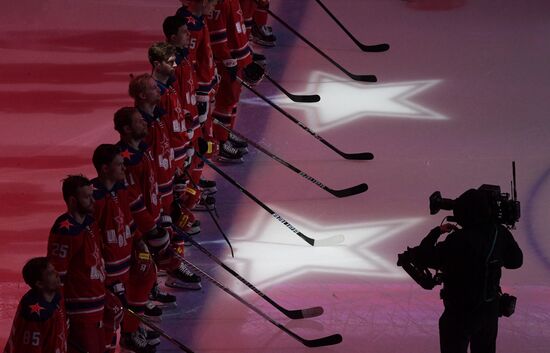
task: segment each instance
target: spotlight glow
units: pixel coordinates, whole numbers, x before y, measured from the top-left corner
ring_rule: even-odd
[[[299,109],[304,111],[308,126],[315,131],[321,131],[362,118],[375,117],[413,119],[424,119],[443,120],[448,118],[440,114],[409,100],[413,96],[431,88],[442,81],[440,80],[409,81],[383,84],[368,85],[356,82],[338,81],[342,78],[323,72],[316,71],[309,78],[307,88],[302,92],[291,92],[295,94],[318,94],[322,97],[319,103],[297,103],[293,102],[285,96],[281,95],[274,96],[269,98],[282,108]],[[264,105],[265,103],[257,97],[240,100],[246,103]]]
[[[286,232],[264,212],[260,212],[254,217],[249,217],[255,221],[247,234],[234,244],[236,258],[223,260],[246,278],[262,288],[303,275],[328,274],[342,274],[367,277],[405,278],[405,274],[395,264],[395,256],[388,257],[374,251],[372,246],[392,236],[399,234],[422,221],[422,218],[412,218],[327,226],[320,224],[314,224],[294,216],[287,217],[296,227],[309,236],[320,239],[337,234],[344,234],[345,240],[342,244],[330,247],[310,247],[290,232]]]

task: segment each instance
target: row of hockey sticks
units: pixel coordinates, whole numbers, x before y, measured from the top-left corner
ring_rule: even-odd
[[[216,217],[209,208],[207,204],[205,208],[209,214],[211,218],[213,221],[228,245],[230,249],[232,257],[234,257],[234,253],[233,248],[227,236],[221,227]],[[185,172],[190,182],[195,189],[198,190],[200,189],[196,183],[194,181],[187,170]]]
[[[304,234],[285,219],[247,190],[236,181],[224,172],[200,153],[196,154],[210,167],[230,183],[251,199],[257,204],[265,210],[272,216],[305,241],[312,246],[330,246],[339,244],[344,241],[344,235],[336,235],[322,239],[314,239],[309,237]]]
[[[260,93],[250,85],[250,84],[238,77],[237,78],[241,83],[241,84],[248,89],[265,102],[272,107],[278,111],[294,123],[299,126],[326,146],[341,156],[346,159],[353,160],[371,160],[374,158],[373,154],[369,152],[353,153],[346,153],[340,150],[326,140],[301,122],[296,118],[269,99]]]
[[[327,60],[336,67],[342,72],[352,79],[357,81],[370,82],[377,82],[377,77],[371,74],[367,74],[359,75],[351,73],[333,59],[312,43],[297,31],[291,26],[270,10],[267,9],[268,14],[280,23],[290,31]]]
[[[180,257],[181,261],[189,268],[195,272],[203,278],[205,278],[212,283],[262,317],[277,327],[284,332],[308,347],[318,347],[332,345],[340,343],[343,337],[339,334],[335,334],[317,339],[306,339],[300,336],[269,316],[261,310],[228,288],[201,269],[183,257]],[[311,314],[315,314],[316,316],[322,313],[322,308],[312,308],[307,310],[311,310]],[[242,277],[239,276],[242,282]],[[257,289],[254,291],[260,292]],[[223,268],[230,269],[225,267]]]
[[[222,262],[219,258],[214,255],[196,241],[179,227],[173,224],[174,231],[184,238],[185,241],[191,244],[224,269],[269,303],[289,318],[294,320],[299,319],[316,317],[323,313],[323,308],[319,306],[305,309],[289,310],[280,305],[273,300],[241,276],[235,271]]]
[[[368,190],[368,186],[365,182],[345,189],[333,189],[328,187],[313,177],[307,174],[288,162],[284,160],[260,145],[237,131],[228,127],[216,120],[213,122],[222,128],[246,141],[246,142],[273,159],[301,176],[312,183],[336,197],[341,198],[350,196],[362,193]]]
[[[304,37],[291,26],[271,11],[267,10],[271,15],[284,26],[339,69],[354,80],[370,82],[376,82],[377,78],[373,75],[358,75],[352,74],[335,61]],[[361,43],[338,19],[324,4],[321,0],[315,0],[317,3],[329,16],[346,34],[363,52],[382,52],[387,51],[390,47],[388,43],[384,43],[369,45]],[[309,103],[318,102],[321,98],[317,95],[298,95],[292,94],[266,74],[265,77],[290,99],[295,102]]]

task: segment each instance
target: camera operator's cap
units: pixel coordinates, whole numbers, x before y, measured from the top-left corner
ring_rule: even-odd
[[[462,226],[471,226],[489,223],[492,219],[491,207],[487,193],[476,189],[469,189],[461,195],[455,200],[455,204],[453,212],[457,222]]]

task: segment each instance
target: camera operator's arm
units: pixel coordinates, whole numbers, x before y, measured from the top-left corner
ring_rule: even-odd
[[[509,230],[502,226],[500,226],[499,233],[501,233],[505,241],[505,249],[503,255],[503,266],[508,269],[516,269],[522,266],[523,260],[523,255],[522,251]]]
[[[420,246],[425,247],[434,247],[438,239],[442,234],[450,232],[457,229],[458,228],[454,225],[449,223],[445,223],[440,226],[433,228],[430,232],[422,241],[420,245]]]
[[[419,246],[417,255],[419,260],[426,265],[431,268],[440,269],[442,264],[441,258],[443,252],[444,244],[440,242],[440,246],[436,246],[438,240],[441,235],[445,233],[450,232],[457,229],[456,225],[445,223],[440,226],[433,228],[428,234],[421,242]]]

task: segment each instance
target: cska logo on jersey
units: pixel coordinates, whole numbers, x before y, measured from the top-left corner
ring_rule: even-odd
[[[159,157],[158,155],[159,161],[159,166],[164,169],[167,170],[171,167],[171,159],[170,159],[172,151],[171,152],[170,143],[168,138],[164,133],[160,141],[160,145],[161,149]]]
[[[90,279],[98,280],[104,283],[106,276],[105,274],[104,261],[97,246],[94,247],[93,256],[95,261],[95,265],[90,267]]]

